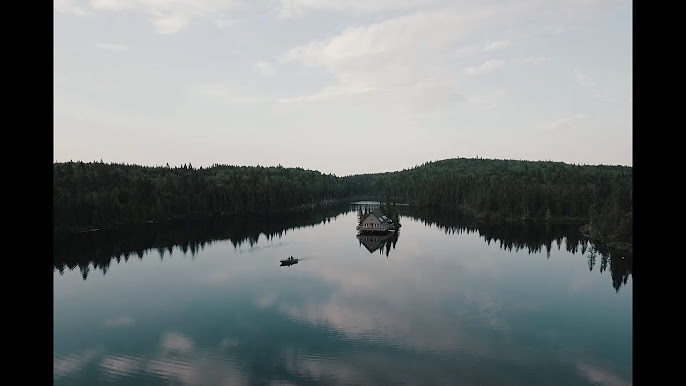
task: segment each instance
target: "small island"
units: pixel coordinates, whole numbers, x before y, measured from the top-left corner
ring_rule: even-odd
[[[372,233],[377,233],[394,232],[396,229],[394,221],[384,214],[381,210],[377,208],[365,214],[360,221],[359,225],[356,226],[356,229],[361,232]]]
[[[382,234],[396,232],[401,226],[397,210],[396,211],[395,203],[391,203],[390,199],[387,195],[385,204],[380,203],[380,207],[369,210],[365,208],[364,212],[360,207],[358,214],[358,224],[355,229],[361,234]]]

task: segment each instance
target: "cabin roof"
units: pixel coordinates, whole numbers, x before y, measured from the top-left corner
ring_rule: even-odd
[[[373,215],[383,223],[390,222],[390,219],[377,208],[376,208],[362,218],[361,222],[363,222],[368,216]]]

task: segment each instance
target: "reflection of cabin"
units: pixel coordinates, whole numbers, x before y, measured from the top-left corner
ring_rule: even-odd
[[[392,220],[390,219],[378,209],[374,209],[365,216],[361,220],[359,225],[355,228],[359,231],[368,232],[384,232],[396,229],[395,228]]]
[[[357,237],[361,244],[363,244],[370,253],[374,252],[385,244],[390,238],[392,234],[382,235],[376,235],[362,234],[357,236]]]

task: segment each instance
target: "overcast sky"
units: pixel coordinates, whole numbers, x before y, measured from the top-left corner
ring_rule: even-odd
[[[432,160],[461,157],[563,161],[580,164],[632,165],[632,1],[608,0],[84,0],[54,0],[54,161],[78,160],[157,165],[190,163],[195,167],[218,164],[302,167],[340,175],[400,170]]]

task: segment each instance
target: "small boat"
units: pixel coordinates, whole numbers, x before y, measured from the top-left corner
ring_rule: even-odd
[[[281,264],[283,265],[287,265],[294,264],[298,263],[299,259],[295,258],[292,256],[288,257],[290,258],[280,260]]]

